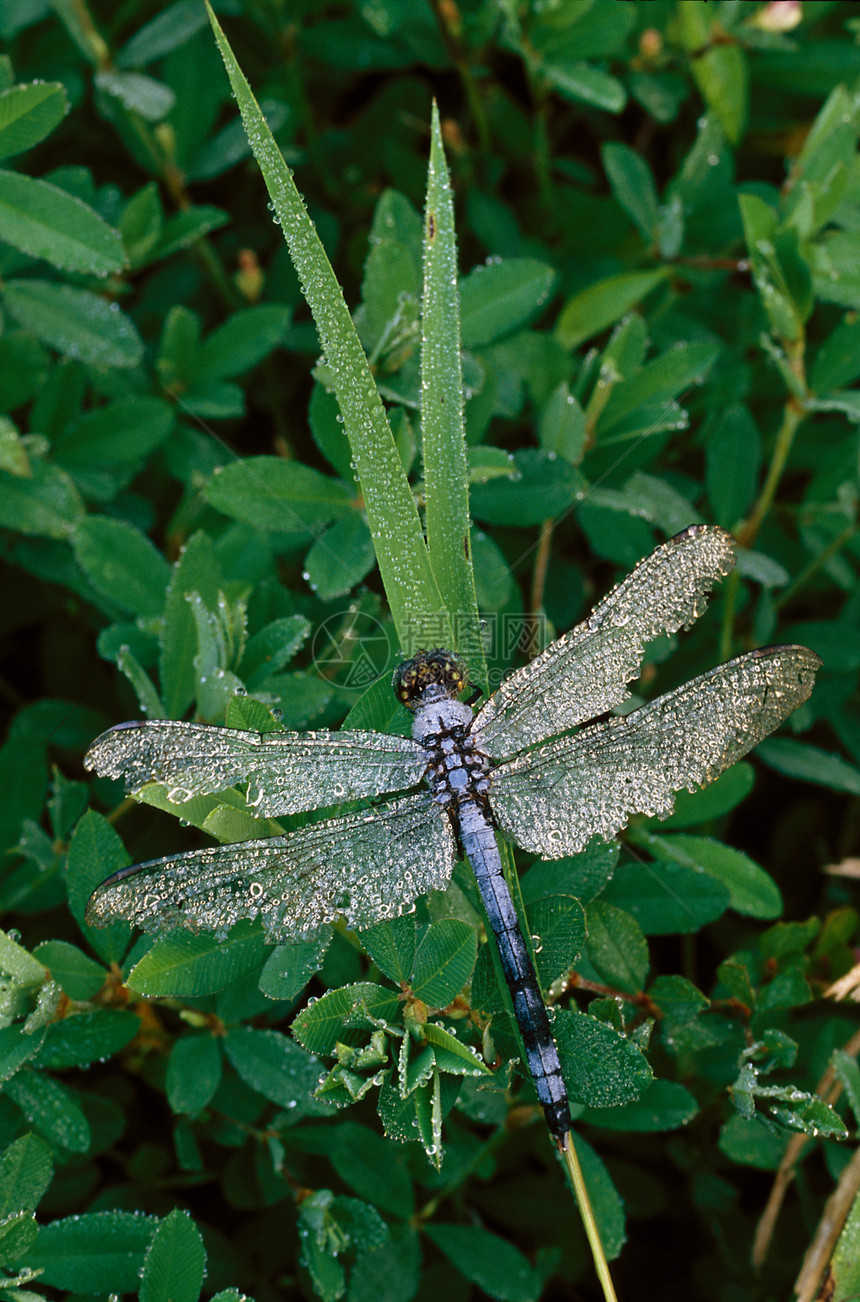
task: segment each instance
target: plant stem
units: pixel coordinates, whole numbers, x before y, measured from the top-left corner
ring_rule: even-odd
[[[737,540],[742,547],[751,547],[760,531],[761,526],[773,503],[779,483],[790,453],[796,431],[805,413],[801,405],[793,396],[785,404],[782,423],[779,431],[764,486],[750,516],[737,532]]]
[[[572,1183],[597,1273],[606,1302],[617,1302],[617,1298],[595,1218],[588,1194],[583,1174],[574,1145],[572,1135],[569,1131],[561,1151]]]

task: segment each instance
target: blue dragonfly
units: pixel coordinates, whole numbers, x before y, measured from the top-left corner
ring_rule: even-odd
[[[678,791],[704,786],[770,734],[810,695],[820,659],[804,646],[772,646],[738,656],[628,714],[600,718],[625,701],[649,641],[687,626],[701,614],[712,585],[730,572],[735,560],[732,538],[717,526],[693,525],[648,555],[581,623],[504,681],[476,712],[460,698],[467,685],[463,662],[446,648],[421,652],[396,669],[393,686],[397,697],[413,714],[412,738],[366,731],[250,732],[180,721],[120,723],[95,740],[84,763],[103,776],[122,777],[132,795],[151,782],[163,783],[171,801],[180,803],[242,784],[249,808],[261,817],[274,818],[364,801],[373,803],[282,835],[178,853],[117,871],[95,890],[86,917],[95,926],[126,919],[149,933],[178,928],[223,932],[240,918],[258,918],[271,942],[307,937],[339,917],[358,931],[409,911],[418,897],[448,884],[459,847],[468,856],[500,955],[531,1076],[550,1131],[561,1150],[571,1127],[569,1103],[549,1016],[503,873],[497,832],[532,854],[552,859],[579,853],[594,838],[609,840],[636,814],[666,817]]]

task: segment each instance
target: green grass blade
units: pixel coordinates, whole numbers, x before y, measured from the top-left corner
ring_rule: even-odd
[[[487,690],[486,665],[481,638],[469,536],[469,509],[460,340],[460,320],[455,229],[452,196],[442,140],[438,109],[434,102],[432,114],[431,143],[424,227],[424,277],[421,360],[422,430],[426,501],[427,541],[433,573],[447,604],[456,638],[456,649],[466,658],[472,679]]]
[[[355,462],[381,574],[397,632],[404,645],[427,646],[452,637],[449,618],[432,571],[412,493],[399,458],[376,385],[337,280],[289,170],[215,16],[207,5],[209,17],[242,117],[244,127],[267,188],[305,296],[316,323]]]

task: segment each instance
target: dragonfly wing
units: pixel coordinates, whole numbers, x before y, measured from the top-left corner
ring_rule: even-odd
[[[482,748],[493,758],[503,758],[612,709],[629,695],[627,684],[638,676],[645,646],[659,634],[672,633],[696,619],[704,610],[712,584],[730,572],[735,562],[731,536],[716,526],[694,525],[665,542],[641,562],[580,624],[549,646],[540,656],[508,677],[478,713],[474,727]]]
[[[170,799],[181,804],[199,795],[215,793],[239,783],[248,783],[248,802],[260,817],[273,817],[330,806],[413,786],[422,778],[427,763],[421,747],[410,738],[371,732],[255,732],[176,721],[157,720],[120,724],[98,737],[84,759],[85,767],[105,776],[125,779],[127,791],[134,793],[151,780],[165,784]]]
[[[451,875],[455,847],[450,823],[429,793],[420,792],[391,803],[310,825],[284,836],[216,846],[170,856],[120,870],[98,886],[87,906],[87,922],[98,927],[123,919],[150,933],[179,927],[224,932],[241,918],[261,917],[266,937],[271,943],[303,936],[342,915],[353,929],[402,915],[414,899],[432,889],[444,889]]]
[[[526,849],[549,859],[581,851],[592,837],[612,838],[635,812],[665,817],[673,810],[675,792],[703,787],[762,740],[810,695],[820,660],[813,652],[797,645],[756,650],[718,667],[625,716],[590,725],[575,736],[557,739],[494,769],[489,800],[499,827]]]

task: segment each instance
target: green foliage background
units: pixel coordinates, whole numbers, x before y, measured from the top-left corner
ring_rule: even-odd
[[[253,925],[213,937],[130,938],[122,926],[94,933],[82,919],[88,893],[113,868],[199,843],[160,809],[227,841],[260,832],[237,792],[174,807],[161,787],[134,806],[114,783],[85,781],[80,759],[97,732],[140,713],[262,728],[278,708],[287,726],[401,726],[384,674],[365,695],[362,632],[379,631],[373,677],[398,656],[362,498],[313,324],[241,126],[203,5],[15,0],[0,7],[0,531],[3,742],[0,1094],[0,1259],[3,1297],[122,1292],[194,1302],[200,1292],[396,1302],[479,1292],[502,1300],[598,1295],[583,1235],[528,1084],[503,1064],[515,1052],[467,873],[401,923],[356,937],[336,931],[326,952],[267,945]],[[477,604],[492,631],[526,609],[560,632],[656,543],[697,519],[731,528],[740,544],[738,568],[691,633],[651,649],[640,691],[647,698],[755,644],[802,641],[824,659],[814,697],[757,754],[660,823],[634,822],[624,844],[555,865],[523,864],[523,896],[572,1089],[580,1156],[621,1290],[635,1298],[767,1299],[787,1296],[833,1185],[847,1189],[860,1097],[856,1015],[823,992],[852,966],[859,924],[850,877],[820,873],[856,853],[860,758],[857,496],[860,353],[860,50],[854,6],[818,0],[787,31],[774,30],[793,6],[691,0],[282,4],[227,0],[214,7],[303,195],[353,312],[406,471],[422,494],[419,316],[431,98],[437,98],[455,198]],[[785,1153],[797,1171],[758,1272],[749,1265],[755,1228]],[[832,1265],[836,1299],[857,1293],[851,1222]],[[473,1055],[491,1014],[487,1049],[500,1071],[485,1079]],[[490,649],[491,682],[517,657],[498,637]]]

